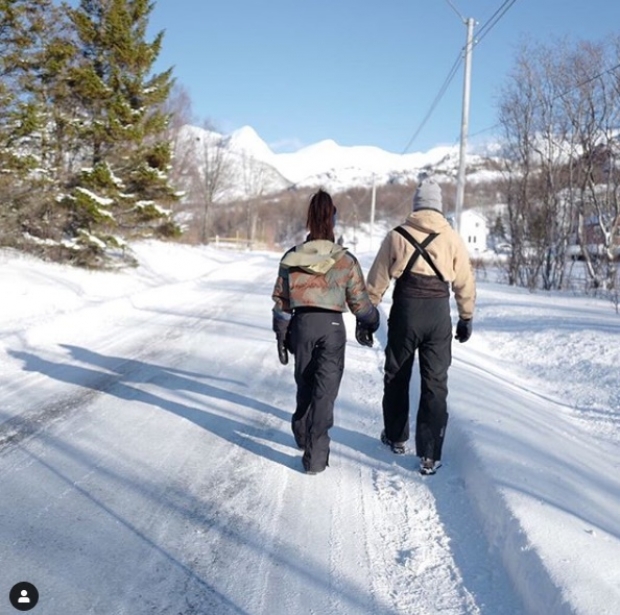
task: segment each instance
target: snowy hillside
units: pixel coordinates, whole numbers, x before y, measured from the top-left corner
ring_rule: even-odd
[[[355,344],[351,314],[344,315],[349,334],[345,373],[335,410],[330,467],[317,477],[305,475],[289,427],[295,392],[292,367],[279,365],[271,325],[271,294],[280,254],[235,252],[149,242],[134,246],[141,265],[135,270],[112,273],[77,270],[0,250],[0,345],[2,406],[0,412],[0,560],[4,565],[0,590],[6,597],[15,583],[27,581],[39,588],[37,613],[117,615],[513,615],[617,615],[620,611],[620,320],[609,302],[569,295],[533,293],[480,280],[473,336],[467,344],[454,344],[444,465],[434,477],[420,477],[413,453],[397,457],[380,444],[382,367],[390,293],[381,305],[382,322],[374,349]],[[367,269],[373,256],[360,241],[360,260]]]
[[[293,153],[274,153],[251,127],[246,126],[227,136],[188,125],[185,129],[189,142],[199,141],[223,148],[231,167],[231,175],[237,179],[226,195],[231,198],[253,196],[252,192],[263,194],[279,191],[291,186],[306,187],[322,187],[333,192],[338,192],[353,187],[369,187],[376,183],[377,185],[415,181],[420,171],[431,169],[439,180],[455,182],[459,160],[458,146],[433,148],[429,151],[405,154],[391,153],[376,147],[366,146],[341,146],[332,140],[326,140],[301,149]],[[484,165],[485,158],[471,154],[467,159],[471,171]],[[497,177],[496,173],[486,171],[477,173],[471,178],[477,181],[484,181]],[[248,171],[252,171],[254,178],[251,190],[244,184],[243,178],[248,177]],[[206,149],[202,148],[200,156],[204,158]]]

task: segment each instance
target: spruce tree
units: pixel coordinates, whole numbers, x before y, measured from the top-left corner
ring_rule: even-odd
[[[4,170],[8,170],[8,163],[10,156],[9,150],[11,126],[11,112],[14,105],[16,90],[14,83],[14,76],[17,70],[17,65],[15,51],[19,38],[18,30],[19,26],[19,11],[12,0],[0,0],[0,164]]]
[[[32,210],[33,195],[37,191],[44,174],[34,172],[42,166],[38,150],[34,144],[41,135],[43,120],[36,92],[36,67],[50,31],[50,14],[52,7],[49,0],[0,0],[0,206],[0,242],[4,245],[19,245],[24,229],[23,221],[36,216]]]
[[[22,121],[28,114],[26,110],[30,101],[24,93],[25,81],[28,77],[29,59],[38,37],[41,33],[42,25],[39,8],[46,3],[45,0],[0,0],[0,162],[5,174],[26,165],[19,151],[20,139],[30,131],[31,123]]]
[[[124,246],[124,239],[148,235],[170,236],[178,231],[168,208],[176,197],[168,179],[171,151],[165,132],[168,118],[162,110],[162,103],[168,98],[173,82],[171,69],[159,74],[150,74],[162,46],[163,33],[159,33],[150,43],[146,39],[147,21],[154,6],[149,0],[81,0],[77,8],[67,10],[75,32],[75,56],[68,70],[67,86],[80,116],[79,136],[81,169],[74,174],[71,188],[58,201],[67,212],[65,245],[74,250],[77,260],[85,264],[102,264],[112,248]]]

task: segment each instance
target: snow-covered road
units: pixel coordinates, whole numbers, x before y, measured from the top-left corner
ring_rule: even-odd
[[[379,443],[385,317],[372,350],[355,345],[352,316],[346,315],[349,338],[345,374],[337,404],[329,469],[319,476],[305,476],[289,427],[295,392],[291,366],[279,365],[270,326],[271,292],[277,268],[278,254],[227,255],[210,252],[195,274],[144,272],[137,282],[119,275],[116,294],[93,284],[87,298],[66,280],[67,293],[78,293],[80,302],[60,298],[54,307],[6,316],[0,335],[3,350],[0,419],[0,554],[3,594],[19,581],[35,583],[41,597],[34,612],[55,615],[91,614],[396,615],[494,615],[594,613],[569,600],[542,565],[515,514],[520,504],[531,506],[525,495],[504,498],[478,464],[487,447],[507,445],[511,439],[486,437],[491,429],[512,431],[516,453],[501,469],[508,490],[515,493],[522,455],[518,446],[537,447],[506,422],[516,413],[525,421],[549,412],[549,401],[525,391],[515,390],[506,371],[474,345],[456,348],[451,378],[451,415],[444,466],[435,477],[420,477],[414,455],[395,456]],[[510,391],[496,424],[486,422],[481,392],[486,388],[494,404]],[[617,547],[619,527],[602,511],[600,523]],[[619,489],[617,479],[605,487]]]

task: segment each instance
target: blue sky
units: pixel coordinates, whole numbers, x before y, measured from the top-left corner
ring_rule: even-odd
[[[425,151],[434,146],[458,143],[460,133],[463,81],[463,63],[428,121],[420,128],[466,41],[466,26],[460,17],[476,19],[475,33],[484,32],[484,27],[505,2],[501,0],[316,0],[301,2],[278,0],[219,0],[158,0],[151,16],[151,33],[165,30],[163,49],[155,70],[173,67],[177,82],[188,89],[197,121],[210,120],[219,131],[226,133],[250,124],[275,152],[290,151],[330,138],[342,145],[374,145],[396,153]],[[563,38],[600,41],[620,30],[620,3],[596,0],[516,0],[473,50],[469,143],[492,138],[496,117],[496,99],[514,62],[516,50],[525,35],[538,43]]]

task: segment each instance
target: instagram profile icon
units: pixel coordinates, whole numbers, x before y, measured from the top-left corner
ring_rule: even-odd
[[[37,588],[32,584],[28,582],[20,582],[13,586],[10,592],[9,598],[11,603],[14,608],[20,611],[28,611],[35,607],[39,599],[39,594]]]

